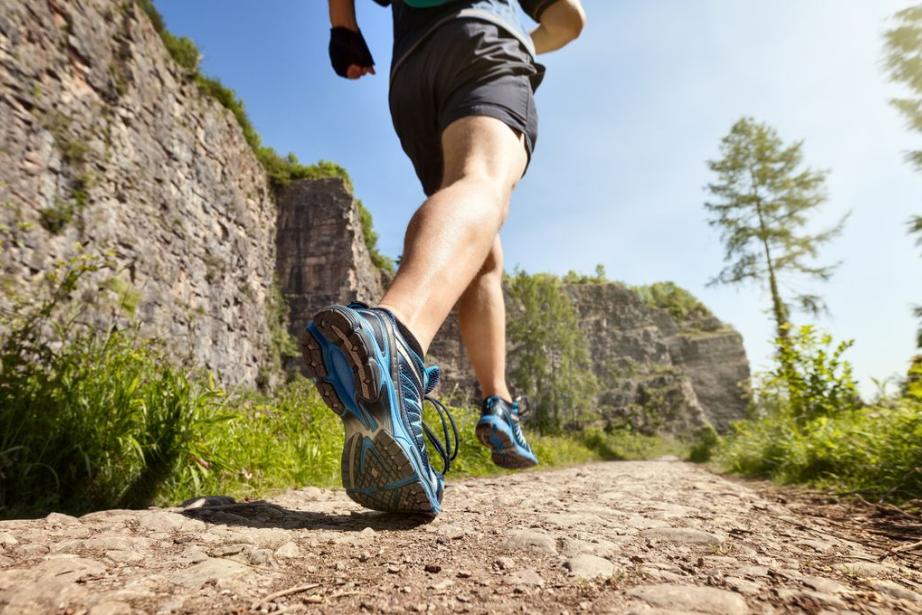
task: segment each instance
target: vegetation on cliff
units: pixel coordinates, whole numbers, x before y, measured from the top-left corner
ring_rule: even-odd
[[[528,274],[522,270],[506,278],[506,288],[517,316],[508,321],[510,378],[518,390],[528,391],[531,408],[535,414],[533,423],[545,431],[557,431],[568,425],[576,424],[592,413],[599,387],[592,365],[587,341],[580,327],[575,307],[564,291],[562,282],[558,277],[548,274]]]

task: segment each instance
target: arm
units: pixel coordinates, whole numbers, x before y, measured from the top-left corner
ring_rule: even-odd
[[[358,79],[367,74],[375,74],[374,62],[358,26],[355,11],[354,0],[329,0],[329,19],[332,27],[331,31],[330,54],[334,68],[339,75],[351,79]]]
[[[355,32],[359,31],[355,13],[354,0],[329,0],[329,14],[330,22],[332,27],[344,27]]]
[[[537,54],[545,53],[559,49],[576,39],[580,34],[586,22],[586,16],[582,6],[580,0],[557,0],[541,13],[539,25],[531,34]]]

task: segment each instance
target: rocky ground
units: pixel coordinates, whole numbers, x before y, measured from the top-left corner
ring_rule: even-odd
[[[341,492],[311,488],[289,492],[268,501],[240,503],[214,497],[182,508],[141,511],[105,511],[76,518],[53,513],[44,519],[0,522],[0,613],[115,613],[388,612],[718,613],[722,614],[803,612],[922,613],[922,552],[911,542],[894,542],[880,535],[871,517],[833,507],[837,514],[763,486],[731,481],[680,461],[613,463],[452,483],[447,491],[445,513],[431,522],[363,511]]]

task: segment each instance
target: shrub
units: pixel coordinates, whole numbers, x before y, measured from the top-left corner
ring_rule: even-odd
[[[713,315],[694,295],[672,282],[660,282],[649,285],[632,287],[632,289],[648,306],[665,310],[679,322],[691,320],[712,319]]]
[[[770,405],[784,407],[798,423],[803,424],[818,418],[834,416],[838,413],[859,407],[861,402],[850,364],[842,359],[843,353],[854,344],[852,340],[844,341],[834,346],[830,334],[818,334],[814,327],[805,325],[776,340],[777,354],[777,366],[761,384],[761,394]]]
[[[732,432],[719,447],[716,457],[726,470],[749,476],[770,478],[783,483],[806,483],[896,501],[904,501],[922,496],[922,399],[914,396],[912,368],[901,398],[883,399],[871,406],[862,406],[856,393],[850,366],[841,356],[850,345],[847,341],[834,346],[829,335],[818,336],[811,327],[804,327],[779,343],[786,365],[780,365],[762,380],[757,389],[752,419],[735,423]]]

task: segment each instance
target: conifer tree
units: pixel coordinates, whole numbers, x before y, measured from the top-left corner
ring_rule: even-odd
[[[827,172],[803,167],[802,141],[785,145],[773,128],[749,118],[742,118],[721,141],[721,159],[707,162],[717,179],[706,187],[713,199],[704,205],[711,215],[708,223],[720,228],[725,248],[726,267],[709,283],[714,284],[737,284],[752,281],[766,284],[771,298],[771,309],[779,339],[787,335],[792,302],[807,312],[816,313],[826,308],[819,295],[799,291],[798,286],[808,280],[829,280],[836,266],[815,263],[820,247],[841,232],[845,218],[831,228],[815,233],[807,232],[809,217],[826,200],[825,187]]]
[[[891,80],[906,86],[908,90],[908,96],[892,99],[891,103],[906,117],[910,130],[922,133],[922,4],[918,4],[898,12],[894,17],[896,25],[885,34],[885,63]],[[909,232],[918,235],[917,243],[922,247],[922,215],[915,215],[909,221]],[[907,152],[907,159],[917,170],[922,171],[922,150]],[[917,344],[922,349],[922,306],[915,307],[915,313],[920,319],[920,326],[917,333]]]

